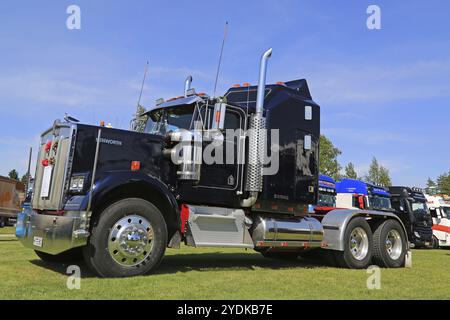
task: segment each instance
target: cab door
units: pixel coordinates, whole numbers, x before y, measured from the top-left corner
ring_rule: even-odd
[[[245,157],[245,140],[246,114],[239,108],[227,105],[224,111],[225,115],[222,129],[213,128],[213,123],[215,120],[214,106],[202,105],[194,117],[194,122],[201,123],[202,127],[202,160],[199,181],[193,184],[183,184],[179,186],[180,194],[180,200],[189,203],[200,203],[204,205],[234,207],[239,207],[240,196],[243,189],[243,178],[244,162],[241,157]],[[214,144],[221,144],[221,147],[214,146]]]
[[[212,126],[212,122],[211,109],[207,115],[205,120],[206,132],[203,136],[203,161],[201,169],[201,176],[197,187],[212,189],[219,193],[222,190],[238,190],[242,181],[242,174],[243,166],[242,161],[239,161],[242,157],[243,148],[245,141],[244,131],[245,127],[245,114],[240,108],[236,108],[228,105],[225,112],[224,128],[220,132],[208,133]],[[220,142],[223,146],[217,146]]]

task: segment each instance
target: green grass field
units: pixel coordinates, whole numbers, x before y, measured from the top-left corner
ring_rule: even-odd
[[[0,235],[5,234],[15,234],[15,228],[13,227],[3,227],[5,228],[0,228]]]
[[[205,299],[450,299],[450,250],[413,250],[413,269],[382,269],[381,274],[381,290],[368,290],[366,284],[369,274],[364,270],[345,270],[305,262],[301,260],[290,262],[268,259],[250,250],[232,249],[197,249],[184,247],[180,250],[168,250],[166,256],[156,274],[134,278],[120,279],[101,279],[95,277],[81,264],[82,277],[80,290],[69,290],[66,286],[67,276],[65,272],[67,266],[45,263],[39,260],[32,250],[23,248],[16,239],[0,237],[0,299]]]

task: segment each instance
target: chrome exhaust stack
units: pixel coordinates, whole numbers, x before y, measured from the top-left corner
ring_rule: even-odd
[[[186,78],[185,82],[184,95],[186,97],[188,96],[188,92],[191,88],[192,81],[193,79],[191,75],[190,75]]]
[[[264,109],[265,89],[266,81],[267,63],[272,54],[272,47],[262,55],[260,64],[258,88],[257,92],[256,111],[250,120],[249,141],[249,150],[247,168],[247,172],[245,190],[250,192],[250,197],[241,201],[241,205],[244,207],[250,207],[256,202],[258,193],[262,191],[263,185],[263,162],[262,160],[265,154],[266,144],[265,121],[263,114]]]

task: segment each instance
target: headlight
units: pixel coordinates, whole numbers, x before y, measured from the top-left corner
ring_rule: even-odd
[[[70,182],[70,186],[69,190],[79,192],[83,190],[85,177],[83,176],[75,176],[73,177],[72,177]]]

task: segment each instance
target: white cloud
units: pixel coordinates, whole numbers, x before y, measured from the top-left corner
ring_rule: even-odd
[[[377,105],[388,102],[437,98],[450,98],[450,61],[419,61],[394,65],[382,64],[368,61],[368,63],[363,65],[350,62],[341,65],[324,63],[318,64],[314,62],[306,63],[301,69],[293,67],[291,62],[286,62],[291,67],[280,73],[301,74],[308,80],[313,97],[319,104],[330,106],[342,106],[342,104],[355,104],[359,108],[365,108],[369,105]],[[293,76],[287,76],[281,78],[290,78]]]

